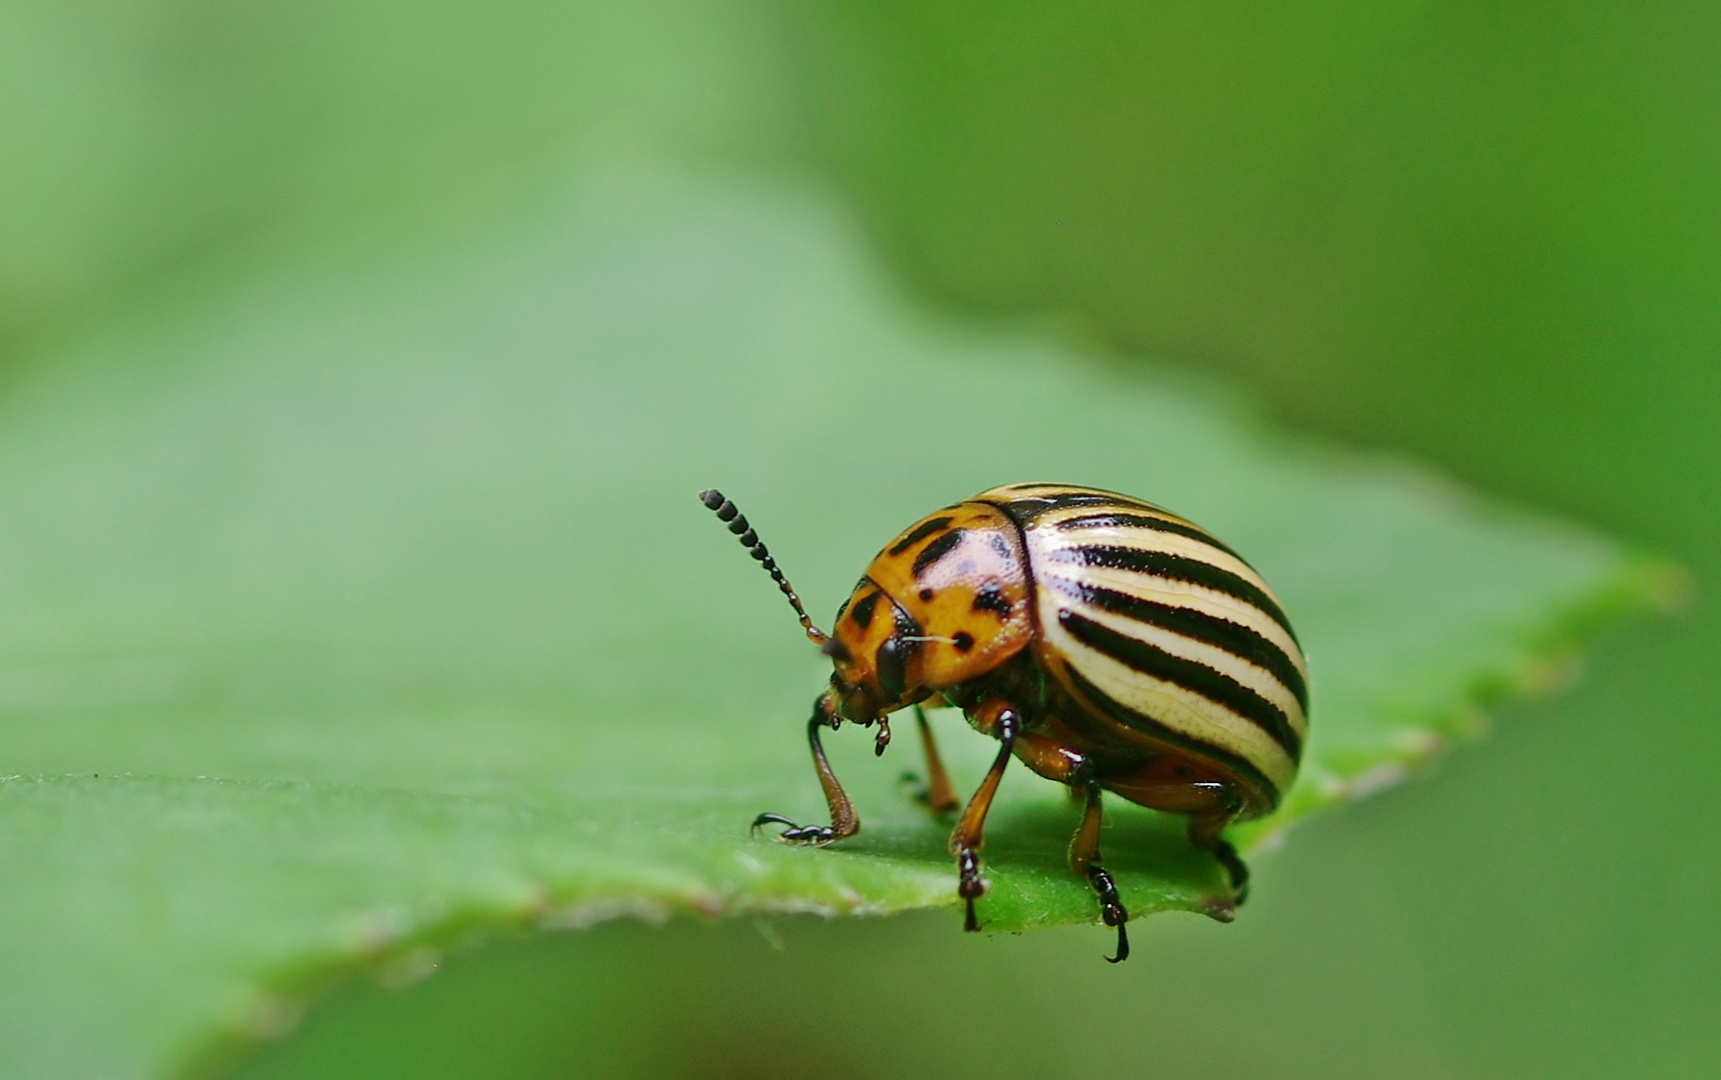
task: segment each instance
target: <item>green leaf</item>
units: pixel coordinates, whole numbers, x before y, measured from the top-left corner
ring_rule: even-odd
[[[510,222],[521,204],[544,199],[597,162],[663,165],[693,158],[781,160],[797,128],[790,115],[804,96],[780,71],[779,21],[751,0],[639,0],[623,5],[574,0],[518,0],[476,8],[450,0],[352,0],[284,5],[205,5],[177,0],[95,0],[75,6],[26,2],[0,7],[0,236],[0,364],[24,342],[123,296],[157,292],[163,282],[269,238],[319,243],[417,212],[441,230],[477,235]]]
[[[439,949],[507,928],[571,929],[609,918],[780,912],[879,914],[956,903],[944,823],[928,820],[897,781],[917,760],[908,737],[878,762],[866,735],[845,730],[828,741],[866,824],[860,838],[827,851],[749,840],[745,823],[761,809],[814,819],[823,811],[801,733],[822,669],[771,585],[693,496],[715,483],[740,502],[816,612],[832,611],[877,546],[925,510],[1001,482],[1053,477],[1135,492],[1194,516],[1241,549],[1279,590],[1309,649],[1315,701],[1307,768],[1274,828],[1395,777],[1465,730],[1488,697],[1529,685],[1583,626],[1648,599],[1666,573],[1588,534],[1489,507],[1410,467],[1313,448],[1265,432],[1229,398],[1177,375],[1122,373],[1043,329],[981,330],[918,313],[882,283],[848,222],[806,191],[762,185],[667,186],[623,176],[496,242],[379,266],[354,257],[242,269],[24,367],[0,407],[0,713],[8,771],[0,787],[0,955],[11,978],[0,1002],[0,1070],[9,1075],[148,1076],[287,1030],[311,991],[358,969],[405,980],[428,969]],[[1062,867],[1076,812],[1062,790],[1016,769],[989,825],[983,919],[993,931],[1096,919],[1090,891]],[[1105,845],[1132,913],[1201,909],[1223,880],[1170,819],[1115,805]],[[934,719],[960,786],[973,786],[994,748],[947,712]]]

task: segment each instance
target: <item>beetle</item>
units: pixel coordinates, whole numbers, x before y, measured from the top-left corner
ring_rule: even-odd
[[[789,598],[806,635],[834,664],[806,727],[814,765],[828,805],[830,824],[802,825],[778,813],[761,813],[751,826],[781,825],[780,841],[821,847],[857,833],[860,819],[826,759],[820,733],[846,722],[878,729],[874,748],[881,755],[890,741],[889,714],[912,706],[928,764],[924,800],[937,812],[958,806],[921,705],[942,703],[960,708],[972,727],[1000,742],[995,760],[958,819],[951,840],[968,931],[979,929],[974,902],[986,891],[979,864],[985,818],[1010,758],[1086,800],[1068,863],[1095,890],[1103,922],[1117,930],[1116,964],[1128,957],[1127,911],[1100,854],[1101,792],[1156,810],[1187,815],[1189,840],[1215,857],[1228,874],[1233,895],[1208,910],[1224,921],[1247,896],[1248,869],[1222,833],[1231,823],[1272,812],[1294,780],[1307,730],[1308,678],[1305,657],[1281,604],[1252,566],[1206,530],[1160,507],[1116,492],[1064,484],[1026,483],[997,487],[933,512],[903,530],[873,558],[827,634],[814,625],[784,574],[735,504],[713,488],[699,494]]]

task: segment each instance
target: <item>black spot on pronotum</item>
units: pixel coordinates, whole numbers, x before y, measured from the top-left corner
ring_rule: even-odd
[[[872,592],[855,603],[850,612],[850,618],[858,628],[864,629],[870,624],[880,593]]]
[[[980,587],[971,606],[975,612],[989,612],[1002,619],[1007,618],[1011,609],[1010,603],[997,584],[988,582]]]
[[[917,555],[912,565],[912,574],[917,578],[934,564],[961,544],[966,533],[961,529],[952,529],[932,541]]]
[[[934,595],[934,589],[926,588],[919,591],[919,598],[923,601],[931,601]]]
[[[943,529],[954,519],[950,517],[937,517],[926,520],[887,550],[890,555],[900,555],[927,537]]]
[[[953,637],[952,641],[954,646],[958,652],[965,653],[969,651],[974,645],[974,637],[965,631],[958,631]]]

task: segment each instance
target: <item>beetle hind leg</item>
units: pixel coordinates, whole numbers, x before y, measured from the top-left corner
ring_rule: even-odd
[[[1071,843],[1069,855],[1070,866],[1074,872],[1088,879],[1100,902],[1104,924],[1117,929],[1117,955],[1105,958],[1111,963],[1118,963],[1128,958],[1129,948],[1126,927],[1129,917],[1109,872],[1101,865],[1102,857],[1099,844],[1101,821],[1101,794],[1099,784],[1091,781],[1085,785],[1086,804],[1082,821]]]
[[[1237,817],[1237,809],[1228,806],[1224,809],[1192,816],[1189,825],[1189,839],[1197,846],[1211,853],[1227,872],[1233,891],[1232,906],[1241,906],[1247,898],[1249,891],[1249,870],[1231,843],[1223,838],[1221,832]]]

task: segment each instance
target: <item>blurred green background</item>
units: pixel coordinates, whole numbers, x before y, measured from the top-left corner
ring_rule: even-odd
[[[1564,512],[1676,557],[1710,583],[1721,568],[1721,10],[1702,4],[1010,4],[656,0],[638,5],[157,2],[0,6],[0,386],[46,349],[173,291],[216,281],[233,261],[334,250],[378,261],[509,228],[531,208],[612,168],[804,176],[845,194],[922,301],[982,321],[1047,320],[1131,357],[1169,358],[1226,372],[1288,424],[1424,458],[1492,493]],[[1306,827],[1258,867],[1257,902],[1230,928],[1168,915],[1142,925],[1128,969],[1105,970],[1083,929],[974,941],[944,919],[610,928],[480,951],[406,992],[352,987],[248,1066],[247,1075],[556,1075],[657,1070],[697,1075],[1186,1075],[1250,1069],[1294,1076],[1713,1075],[1721,1066],[1716,774],[1721,767],[1721,619],[1702,599],[1687,618],[1620,629],[1596,646],[1584,681],[1565,696],[1506,709],[1489,744],[1451,758],[1435,776]]]

